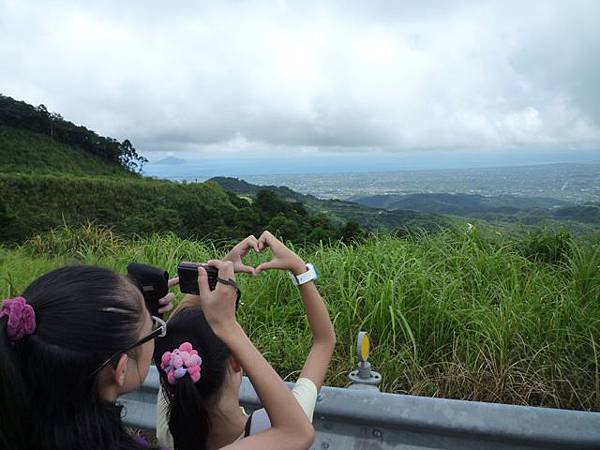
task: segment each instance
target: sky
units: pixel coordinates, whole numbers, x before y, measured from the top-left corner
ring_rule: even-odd
[[[568,161],[600,161],[600,2],[594,0],[410,1],[206,1],[99,1],[0,0],[0,93],[45,107],[104,135],[131,140],[140,153],[155,162],[170,156],[219,172],[224,170],[261,173],[306,170],[342,171],[346,169],[497,165]]]

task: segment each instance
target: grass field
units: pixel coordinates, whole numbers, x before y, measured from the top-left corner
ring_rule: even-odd
[[[459,229],[401,239],[383,235],[370,237],[365,243],[351,246],[336,244],[301,248],[298,253],[318,267],[322,275],[317,284],[326,300],[339,338],[327,382],[332,385],[347,385],[346,373],[356,365],[354,353],[356,333],[361,329],[369,331],[375,344],[371,359],[374,368],[382,373],[384,391],[452,398],[600,411],[600,243],[596,240],[574,242],[564,236],[533,235],[523,239],[501,235],[490,227],[467,233]],[[105,229],[90,226],[78,229],[63,228],[13,249],[0,247],[0,297],[17,295],[34,277],[63,264],[81,262],[104,265],[123,272],[131,260],[163,266],[173,274],[179,259],[203,261],[224,253],[205,244],[183,240],[169,234],[126,240]],[[249,335],[282,376],[292,380],[299,373],[311,341],[299,296],[283,272],[271,272],[256,277],[238,276],[243,294],[239,317]],[[268,256],[250,255],[251,265]]]

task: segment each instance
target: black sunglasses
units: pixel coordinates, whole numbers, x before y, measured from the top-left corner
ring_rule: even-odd
[[[157,338],[161,338],[165,336],[167,331],[167,325],[165,321],[160,318],[155,316],[151,316],[153,322],[152,325],[152,331],[147,335],[143,337],[135,343],[129,346],[124,349],[114,353],[92,372],[90,376],[93,377],[105,367],[109,364],[116,366],[121,355],[128,352],[138,346],[145,344],[145,343]]]

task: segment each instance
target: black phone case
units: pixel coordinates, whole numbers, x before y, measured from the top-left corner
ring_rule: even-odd
[[[168,294],[168,272],[161,268],[145,264],[137,263],[130,263],[127,268],[128,276],[137,286],[141,291],[148,309],[152,315],[161,317],[162,315],[157,311],[160,307],[159,300]]]
[[[212,292],[216,287],[218,276],[218,268],[204,264],[185,262],[181,262],[178,266],[179,286],[181,292],[195,295],[199,295],[198,274],[198,267],[203,267],[207,272],[209,288]],[[237,291],[236,310],[239,308],[241,292],[238,288]]]
[[[186,262],[181,262],[178,267],[179,286],[182,293],[187,293],[195,295],[199,295],[198,276],[198,267],[203,267],[207,273],[210,291],[215,290],[218,276],[218,269],[209,265]]]

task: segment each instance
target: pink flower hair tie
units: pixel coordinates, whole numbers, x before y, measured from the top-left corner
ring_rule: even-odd
[[[34,333],[36,328],[36,320],[35,313],[31,305],[27,303],[26,299],[22,297],[18,297],[11,299],[7,299],[3,301],[0,307],[0,318],[7,316],[8,320],[6,326],[6,332],[9,339],[14,342],[20,340],[26,335],[30,335]]]
[[[187,373],[195,384],[201,377],[201,371],[202,359],[198,354],[197,350],[193,349],[192,345],[188,342],[184,342],[176,349],[171,352],[167,351],[162,354],[160,367],[167,375],[167,379],[170,384],[174,385],[178,379],[183,378]]]

